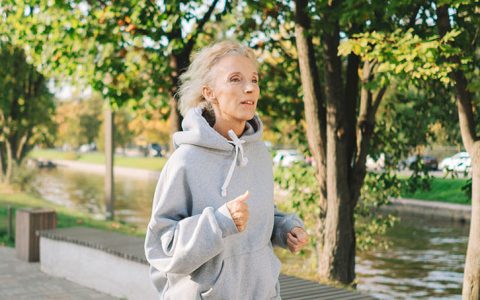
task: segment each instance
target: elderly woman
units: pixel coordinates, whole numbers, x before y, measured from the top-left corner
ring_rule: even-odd
[[[307,235],[304,230],[302,221],[294,215],[287,215],[276,210],[273,201],[273,189],[272,158],[261,139],[263,130],[262,122],[255,113],[259,97],[259,78],[256,59],[252,50],[233,41],[224,41],[202,49],[196,56],[188,69],[181,77],[179,108],[184,116],[183,131],[175,134],[173,138],[176,149],[163,169],[156,188],[151,219],[148,226],[145,247],[146,256],[151,266],[151,277],[162,299],[280,299],[278,276],[280,269],[280,263],[273,251],[271,244],[290,249],[293,253],[299,250],[307,243]]]

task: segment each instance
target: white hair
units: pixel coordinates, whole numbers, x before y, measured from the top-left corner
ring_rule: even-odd
[[[179,100],[179,108],[180,112],[184,117],[190,108],[197,107],[207,107],[208,103],[202,94],[203,87],[211,82],[211,76],[210,72],[213,66],[222,58],[228,55],[242,55],[248,58],[258,67],[258,62],[252,49],[235,41],[228,40],[226,41],[219,42],[203,48],[197,52],[188,68],[180,77],[180,84],[178,92]]]

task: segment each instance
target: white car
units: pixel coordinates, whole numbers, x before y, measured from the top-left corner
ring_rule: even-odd
[[[292,166],[293,163],[298,162],[305,162],[305,158],[301,153],[296,150],[278,150],[273,160],[274,165],[279,166],[287,167]]]
[[[467,172],[467,173],[471,171],[471,167],[472,167],[471,163],[471,159],[469,156],[469,158],[464,161],[463,161],[457,165],[453,168],[453,171],[461,173]]]
[[[369,171],[379,171],[385,169],[385,154],[383,153],[377,158],[379,159],[375,160],[369,155],[367,155],[366,162],[366,169]]]
[[[468,152],[460,152],[450,157],[448,157],[444,159],[440,162],[439,167],[440,170],[449,171],[454,171],[459,172],[468,171],[467,167],[472,165],[471,164],[471,160],[469,155]]]

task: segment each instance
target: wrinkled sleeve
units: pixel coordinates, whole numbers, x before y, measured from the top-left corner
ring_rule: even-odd
[[[281,212],[275,207],[274,214],[274,225],[271,240],[273,245],[285,248],[287,247],[287,233],[291,231],[295,227],[305,227],[302,221],[299,217],[294,214],[288,214]]]
[[[164,273],[190,274],[203,264],[220,253],[223,249],[223,238],[238,232],[236,227],[225,204],[217,209],[206,207],[201,214],[191,215],[192,203],[192,198],[190,194],[185,167],[167,163],[160,176],[155,192],[151,218],[147,230],[145,245],[145,255],[151,266]]]

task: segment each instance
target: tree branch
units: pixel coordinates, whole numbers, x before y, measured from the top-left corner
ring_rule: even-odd
[[[308,144],[317,166],[317,174],[321,197],[319,204],[323,214],[326,210],[326,114],[325,104],[320,87],[320,81],[312,39],[310,32],[310,20],[307,11],[307,0],[295,0],[295,41],[298,53],[298,59],[303,90],[304,94],[305,114],[306,121],[308,125],[306,129]]]
[[[462,70],[458,68],[450,74],[455,83],[457,103],[459,118],[461,133],[465,147],[469,153],[472,153],[474,142],[478,140],[475,131],[475,120],[473,111],[472,96],[471,92],[467,88],[468,82]],[[451,30],[451,28],[448,10],[449,9],[447,5],[437,6],[437,25],[440,36],[442,37]],[[456,54],[450,58],[450,62],[460,65],[460,59]]]
[[[414,7],[413,12],[410,18],[409,17],[408,28],[413,28],[415,26],[416,18],[417,15],[422,6],[422,4],[421,3]]]
[[[214,0],[213,2],[206,13],[200,21],[198,21],[197,26],[195,31],[185,45],[185,52],[187,53],[191,53],[197,37],[202,31],[205,24],[207,23],[211,16],[218,2],[218,0]]]

